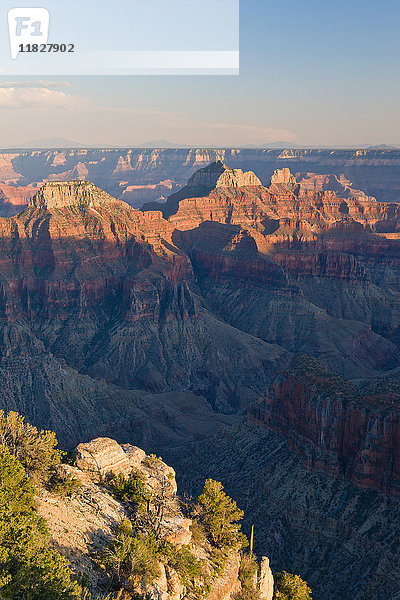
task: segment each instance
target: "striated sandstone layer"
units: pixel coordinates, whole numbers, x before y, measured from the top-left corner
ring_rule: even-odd
[[[317,190],[305,185],[298,184],[288,168],[274,171],[269,188],[263,186],[258,178],[251,172],[244,173],[240,170],[228,168],[219,161],[199,170],[179,192],[170,196],[165,204],[160,206],[164,215],[179,229],[190,229],[207,220],[233,224],[248,225],[265,234],[275,236],[270,240],[276,244],[279,229],[286,230],[304,230],[303,234],[315,235],[328,229],[338,223],[345,227],[353,222],[358,223],[369,232],[385,233],[397,230],[400,211],[400,206],[396,203],[378,203],[375,198],[357,193],[344,195],[329,189]],[[265,221],[276,220],[275,231],[270,231],[271,224]]]
[[[249,419],[285,436],[292,449],[301,456],[306,468],[321,470],[334,477],[343,476],[360,488],[376,489],[394,497],[400,497],[400,387],[396,384],[373,386],[363,392],[346,380],[331,373],[316,360],[301,355],[293,361],[288,370],[280,375],[266,395],[249,409]]]

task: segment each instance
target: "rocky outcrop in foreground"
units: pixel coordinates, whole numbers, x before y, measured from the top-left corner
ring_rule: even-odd
[[[192,539],[192,520],[184,516],[180,507],[174,470],[154,455],[148,455],[140,448],[127,444],[121,445],[109,438],[97,438],[88,443],[78,445],[75,451],[75,466],[64,465],[60,467],[64,473],[80,482],[81,486],[79,492],[71,498],[61,498],[42,490],[38,504],[39,513],[47,520],[53,544],[67,559],[76,573],[84,573],[89,580],[94,593],[101,592],[107,584],[107,578],[98,561],[98,556],[114,537],[119,523],[129,515],[126,506],[112,496],[106,482],[111,475],[129,477],[130,473],[140,474],[149,492],[154,492],[162,485],[170,505],[174,507],[173,514],[166,515],[161,524],[163,538],[175,546],[188,548],[195,557],[203,562],[203,568],[208,570],[213,559],[210,544],[205,540]],[[182,600],[187,591],[177,572],[171,567],[160,562],[160,576],[150,583],[140,578],[136,579],[132,591],[152,600]],[[239,574],[241,559],[239,552],[231,549],[222,572],[213,578],[210,589],[204,597],[208,600],[233,600],[241,589]],[[268,559],[263,557],[258,575],[259,600],[273,600],[273,579]]]

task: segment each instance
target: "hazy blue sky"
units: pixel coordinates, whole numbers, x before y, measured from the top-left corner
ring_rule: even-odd
[[[4,147],[32,139],[61,136],[88,144],[132,145],[151,140],[163,139],[191,145],[229,145],[262,144],[273,141],[292,141],[304,145],[400,144],[400,0],[241,0],[241,29],[240,34],[241,76],[173,76],[53,78],[49,81],[0,80],[0,146]]]

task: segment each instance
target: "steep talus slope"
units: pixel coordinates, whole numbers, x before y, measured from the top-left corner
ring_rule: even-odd
[[[400,533],[399,502],[375,491],[359,489],[341,475],[334,478],[321,471],[305,469],[305,464],[289,446],[284,435],[264,430],[258,426],[244,423],[212,437],[206,443],[192,443],[181,448],[165,452],[165,459],[176,468],[180,490],[196,494],[201,487],[205,473],[222,481],[229,493],[240,499],[246,515],[247,527],[255,524],[255,550],[270,556],[273,570],[286,569],[300,574],[311,585],[314,600],[364,600],[397,598],[400,593],[398,574],[400,566],[400,554],[398,541]]]
[[[166,204],[165,213],[177,209],[168,219],[177,227],[173,240],[190,256],[198,284],[215,312],[231,324],[271,343],[276,343],[292,351],[302,351],[319,357],[330,367],[350,377],[361,377],[394,367],[400,361],[397,347],[399,311],[400,242],[397,238],[400,216],[398,205],[379,203],[365,196],[342,198],[331,191],[317,192],[302,188],[287,169],[275,172],[270,188],[247,185],[252,176],[225,168],[227,179],[237,176],[235,187],[218,183],[206,197],[191,197],[192,185],[178,193],[190,196],[176,204],[174,195]],[[212,174],[217,174],[221,182],[221,165],[217,163],[200,171],[196,177],[198,189],[202,174],[208,183]]]
[[[152,393],[145,390],[132,390],[108,383],[102,378],[96,379],[68,366],[64,358],[55,356],[34,333],[27,320],[1,326],[0,351],[0,362],[1,408],[6,411],[15,410],[25,415],[40,427],[56,429],[62,447],[71,447],[80,441],[89,439],[94,433],[98,435],[111,434],[125,442],[133,438],[145,448],[161,447],[179,444],[188,439],[202,438],[221,427],[236,422],[236,417],[215,413],[205,398],[188,391]]]
[[[190,260],[173,242],[173,227],[157,212],[136,211],[87,182],[53,182],[40,189],[25,212],[14,218],[0,220],[0,314],[2,319],[1,360],[6,379],[2,401],[5,408],[19,408],[39,425],[54,427],[65,444],[111,429],[122,437],[141,423],[141,439],[161,444],[178,442],[187,435],[201,434],[214,419],[210,405],[229,414],[243,409],[259,395],[289,358],[287,351],[246,334],[221,321],[211,313],[190,286],[193,276]],[[160,422],[153,422],[158,405],[161,415]],[[179,417],[180,409],[193,414]],[[147,413],[142,413],[147,401],[151,406]],[[196,412],[200,425],[196,430]]]

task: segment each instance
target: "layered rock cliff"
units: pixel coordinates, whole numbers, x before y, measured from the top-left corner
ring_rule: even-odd
[[[306,468],[321,470],[334,477],[342,475],[360,488],[376,489],[397,498],[400,494],[400,388],[397,383],[388,381],[372,386],[362,392],[348,381],[331,373],[320,363],[309,357],[301,356],[291,363],[289,369],[280,375],[266,395],[248,410],[250,419],[273,431],[277,431],[287,439],[291,448],[301,456]]]
[[[23,186],[10,185],[0,184],[0,216],[11,216],[23,210],[27,205],[36,192],[36,188]]]
[[[0,263],[0,300],[3,395],[2,404],[5,409],[17,408],[25,411],[30,419],[45,427],[53,427],[66,445],[93,434],[119,431],[120,439],[140,422],[143,442],[168,442],[213,426],[202,418],[193,418],[193,407],[214,420],[211,407],[229,413],[240,411],[263,390],[290,357],[285,350],[257,339],[226,324],[209,311],[192,285],[194,276],[190,258],[173,241],[173,226],[158,212],[136,211],[87,182],[52,182],[41,189],[24,213],[11,219],[0,219],[1,254]],[[160,421],[144,415],[143,410],[147,403],[164,407]],[[82,420],[82,413],[91,416]]]
[[[197,172],[183,189],[169,197],[165,205],[159,205],[165,217],[179,229],[190,229],[207,220],[233,224],[248,225],[265,234],[272,235],[271,242],[276,244],[279,240],[280,228],[286,235],[291,231],[301,231],[307,242],[307,233],[311,240],[317,234],[339,223],[343,228],[353,222],[358,223],[369,232],[396,233],[400,211],[397,203],[381,203],[356,191],[353,195],[337,192],[330,189],[319,190],[307,185],[298,184],[288,168],[275,170],[269,187],[264,187],[254,173],[231,169],[219,162],[206,167]],[[270,232],[271,220],[275,221],[275,230]]]
[[[400,212],[397,204],[384,204],[367,197],[341,197],[333,192],[312,191],[299,186],[288,170],[275,172],[271,187],[215,187],[206,197],[189,197],[190,188],[179,193],[188,197],[181,201],[169,220],[179,230],[173,234],[175,242],[189,254],[203,293],[220,316],[234,325],[268,341],[281,344],[292,351],[302,350],[320,357],[332,368],[350,377],[355,377],[355,363],[376,356],[376,365],[395,366],[399,356],[392,342],[397,345],[398,309],[399,254],[398,225]],[[255,287],[252,291],[252,303],[247,302],[249,288],[236,290],[235,275],[243,282],[243,268],[247,271],[249,280],[267,283],[262,271],[269,273],[267,285]],[[221,170],[221,165],[211,165],[198,173],[207,180],[212,172]],[[176,206],[175,196],[165,205]],[[367,372],[356,367],[358,375],[365,376]],[[227,278],[227,263],[233,276]],[[385,355],[394,358],[386,363]],[[338,355],[347,355],[343,362]],[[333,332],[341,331],[340,337]]]

